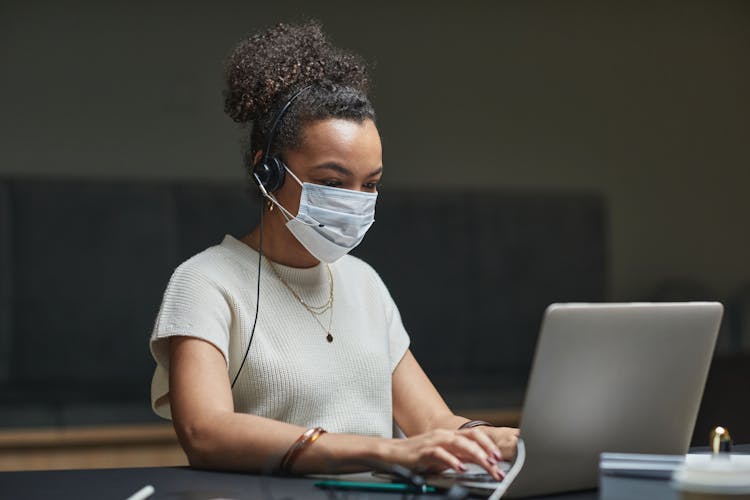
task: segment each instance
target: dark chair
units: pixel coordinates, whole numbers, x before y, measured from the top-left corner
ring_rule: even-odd
[[[51,426],[154,421],[148,396],[153,366],[147,343],[164,289],[173,269],[190,255],[220,242],[224,234],[244,235],[257,221],[258,203],[245,186],[226,183],[0,178],[0,427]],[[604,300],[606,285],[606,213],[601,197],[583,193],[393,190],[381,191],[375,224],[356,254],[378,270],[398,304],[412,340],[413,351],[453,407],[503,407],[519,405],[544,307],[555,301]]]

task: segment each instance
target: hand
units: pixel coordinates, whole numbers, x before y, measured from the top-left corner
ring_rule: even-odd
[[[453,430],[437,429],[405,439],[392,440],[390,448],[385,457],[386,461],[404,466],[419,473],[426,472],[438,472],[447,468],[451,468],[458,472],[463,472],[467,469],[462,462],[469,462],[481,465],[495,480],[502,480],[503,474],[496,466],[497,462],[503,457],[502,453],[491,437],[485,431],[475,428],[460,430]]]
[[[516,428],[504,427],[479,426],[473,428],[479,430],[480,430],[490,438],[498,449],[499,448],[502,456],[502,460],[511,461],[515,458],[517,446],[518,438],[520,434],[520,430]]]

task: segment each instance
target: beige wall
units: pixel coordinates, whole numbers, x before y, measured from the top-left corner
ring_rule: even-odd
[[[611,299],[643,299],[661,280],[681,275],[705,282],[723,299],[750,281],[749,176],[750,88],[750,3],[741,1],[607,2],[574,0],[457,2],[152,2],[32,2],[18,1],[0,4],[0,174],[16,174],[126,178],[240,178],[238,132],[221,110],[221,62],[235,41],[247,33],[275,21],[314,16],[322,20],[333,40],[376,61],[374,95],[384,139],[387,174],[384,185],[439,186],[451,185],[490,188],[590,190],[601,192],[608,200],[611,238]]]

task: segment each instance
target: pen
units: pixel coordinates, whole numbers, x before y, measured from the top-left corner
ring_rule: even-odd
[[[400,483],[372,482],[341,481],[333,480],[328,480],[315,483],[314,486],[325,489],[357,490],[362,491],[379,491],[425,493],[433,493],[436,491],[434,487],[423,485],[419,487],[408,484]]]
[[[156,491],[152,485],[147,485],[142,488],[126,499],[127,500],[144,500],[152,495]]]

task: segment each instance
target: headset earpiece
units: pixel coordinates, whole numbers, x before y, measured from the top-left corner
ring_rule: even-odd
[[[304,92],[311,88],[313,85],[308,85],[299,90],[290,97],[275,116],[270,129],[267,135],[264,149],[260,160],[252,166],[251,176],[253,180],[265,194],[275,192],[283,185],[286,167],[278,156],[268,156],[270,151],[280,122],[285,113],[295,100]]]
[[[265,155],[253,166],[252,177],[256,184],[260,184],[268,193],[272,193],[278,190],[283,184],[285,177],[285,165],[279,157],[275,156],[265,159]]]

